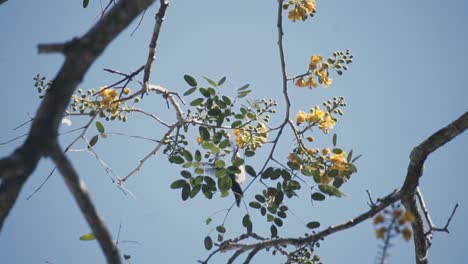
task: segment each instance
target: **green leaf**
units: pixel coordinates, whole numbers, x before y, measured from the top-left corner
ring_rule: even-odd
[[[222,225],[220,225],[216,227],[217,232],[221,233],[225,233],[226,231],[225,227]]]
[[[183,201],[187,200],[189,198],[191,191],[190,185],[189,184],[185,184],[182,189],[181,196]]]
[[[210,236],[206,236],[204,240],[204,245],[206,250],[211,250],[211,249],[213,246],[213,242]]]
[[[226,191],[230,190],[232,185],[232,181],[230,177],[228,176],[223,176],[218,179],[218,186],[221,191]]]
[[[201,98],[196,98],[198,99],[194,99],[190,104],[192,106],[196,106],[200,105],[203,101],[205,99]]]
[[[271,235],[272,238],[277,237],[278,233],[278,231],[275,225],[271,225],[270,229]]]
[[[316,170],[308,169],[305,168],[301,170],[301,173],[306,176],[312,176],[314,175],[314,171]]]
[[[249,203],[249,206],[253,208],[258,209],[262,207],[260,203],[253,201]]]
[[[294,162],[292,162],[288,161],[287,163],[288,167],[289,167],[293,170],[298,170],[300,169],[300,165]]]
[[[333,170],[328,170],[327,172],[327,176],[330,177],[334,177],[338,176],[339,172],[337,169],[331,169]]]
[[[241,158],[237,158],[233,163],[234,166],[239,167],[244,164],[244,160]]]
[[[184,179],[180,179],[175,181],[170,185],[171,190],[172,189],[177,189],[182,188],[187,184],[185,180]]]
[[[207,82],[213,86],[213,87],[217,87],[218,86],[217,83],[210,79],[204,76],[202,77],[207,81],[209,81]]]
[[[262,174],[261,178],[264,179],[266,179],[272,177],[274,173],[274,168],[272,167],[268,167]]]
[[[197,86],[197,82],[196,81],[192,76],[188,75],[184,75],[184,79],[187,83],[188,84],[193,87],[196,87]]]
[[[357,172],[357,168],[351,163],[347,164],[347,167],[350,172],[355,173]]]
[[[209,89],[203,88],[199,88],[199,92],[204,96],[206,97],[210,97],[211,95],[209,91],[207,90]]]
[[[336,187],[329,185],[319,184],[319,188],[322,192],[327,194],[331,196],[335,196],[339,198],[343,197],[345,194],[340,191]]]
[[[256,175],[256,173],[254,169],[250,165],[246,165],[245,168],[245,170],[250,176],[255,177]]]
[[[334,147],[336,146],[337,142],[337,134],[335,134],[337,133],[333,134],[332,142]]]
[[[361,153],[360,155],[359,155],[353,159],[352,158],[352,163],[353,163],[359,159],[362,155]]]
[[[238,121],[234,121],[231,125],[231,128],[235,128],[240,126],[242,123],[242,121],[240,120],[236,120]]]
[[[131,259],[131,255],[123,254],[124,260],[127,260]]]
[[[252,231],[252,223],[250,219],[250,217],[247,213],[243,218],[242,223],[245,228],[246,226],[247,232],[247,233],[251,233]]]
[[[309,222],[306,226],[308,227],[306,228],[313,229],[320,227],[320,223],[316,221],[311,221],[313,222]]]
[[[197,88],[195,87],[193,87],[189,89],[182,95],[186,96],[190,95],[194,92],[195,92]]]
[[[255,198],[258,202],[262,203],[265,203],[266,200],[265,197],[259,194],[257,194],[256,196],[255,194]]]
[[[208,112],[208,115],[211,116],[218,116],[222,114],[221,110],[217,108],[212,108],[214,109],[210,109]]]
[[[211,177],[207,176],[205,176],[204,179],[205,183],[209,186],[215,186],[216,183],[215,182]]]
[[[225,104],[227,105],[231,105],[232,101],[229,97],[223,95],[222,98]]]
[[[178,155],[174,155],[169,157],[169,162],[171,163],[178,164],[182,164],[184,163],[184,159],[180,156]]]
[[[218,82],[217,85],[220,86],[226,81],[226,77],[222,77]]]
[[[196,150],[195,155],[195,160],[199,162],[201,161],[201,154],[199,150]]]
[[[183,155],[186,161],[193,161],[193,157],[191,153],[186,149],[183,150]]]
[[[244,154],[246,157],[251,157],[255,155],[255,151],[247,150],[246,150]]]
[[[347,161],[348,163],[351,162],[353,154],[353,150],[350,150],[349,154],[348,152]]]
[[[239,91],[243,91],[247,89],[248,87],[249,89],[250,84],[247,84],[243,86],[242,87],[237,89]]]
[[[80,239],[82,241],[88,241],[95,240],[96,238],[94,234],[95,233],[90,233],[80,236],[79,240]]]
[[[214,147],[216,146],[211,142],[206,141],[202,143],[201,146],[203,149],[207,149],[209,150],[213,148]]]
[[[103,125],[100,121],[96,121],[96,122],[95,124],[97,129],[99,133],[104,133],[105,131],[105,129]]]
[[[189,196],[191,197],[189,198],[194,198],[199,192],[201,189],[201,185],[199,184],[197,185],[195,185],[192,189]]]
[[[326,197],[322,193],[316,192],[311,195],[311,199],[317,201],[321,201],[325,200]]]
[[[214,165],[216,169],[217,168],[224,168],[225,166],[225,161],[220,159],[216,161]]]
[[[99,137],[100,136],[96,135],[92,137],[89,143],[88,148],[88,149],[92,147],[98,142]]]
[[[197,167],[199,168],[195,168],[195,173],[200,175],[204,173],[204,169],[201,167]]]
[[[239,98],[243,98],[247,96],[251,91],[252,90],[248,90],[240,92],[239,91],[238,96]]]
[[[89,0],[83,0],[83,8],[87,8],[88,4],[89,4]]]
[[[190,172],[186,170],[182,170],[180,173],[184,178],[188,179],[192,177],[191,173]]]
[[[225,168],[221,168],[217,170],[216,169],[215,176],[219,178],[220,177],[222,177],[226,175],[227,174],[227,170]]]
[[[280,217],[283,218],[287,218],[287,216],[285,212],[284,211],[280,211],[276,214]]]
[[[199,133],[201,138],[205,141],[210,140],[210,134],[207,128],[203,126],[199,126]]]
[[[224,149],[225,148],[229,146],[230,146],[230,140],[228,139],[226,139],[222,141],[221,142],[219,145],[219,147]]]
[[[332,151],[333,153],[338,155],[342,153],[344,151],[342,149],[338,148],[334,148]]]
[[[283,221],[279,218],[275,218],[274,221],[275,224],[280,227],[283,225]]]
[[[212,218],[210,217],[211,218],[207,218],[205,221],[205,222],[208,226],[212,221]]]

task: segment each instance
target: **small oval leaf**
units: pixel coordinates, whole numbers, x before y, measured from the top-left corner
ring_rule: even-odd
[[[184,75],[184,79],[187,83],[188,84],[193,87],[196,87],[197,86],[197,82],[196,82],[195,78],[191,77],[193,76],[188,75]]]

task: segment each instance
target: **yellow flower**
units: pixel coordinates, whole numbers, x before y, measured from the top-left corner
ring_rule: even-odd
[[[130,89],[126,87],[126,88],[123,89],[123,94],[127,95],[131,93],[131,89]]]
[[[383,240],[384,238],[384,234],[385,236],[386,228],[384,227],[380,227],[382,228],[379,228],[375,230],[377,238],[381,239]]]
[[[405,240],[408,241],[411,239],[412,235],[412,231],[407,227],[402,230],[402,235]]]
[[[202,137],[200,136],[198,137],[197,138],[197,143],[200,144],[204,141]]]
[[[322,155],[328,155],[330,153],[330,149],[328,148],[324,148],[322,151]]]
[[[329,75],[328,71],[324,70],[321,70],[316,73],[319,78],[319,82],[324,84],[325,87],[327,87],[332,84],[332,79],[328,77]]]
[[[381,214],[379,214],[375,216],[373,220],[373,224],[376,225],[380,223],[383,223],[385,219],[385,216]]]
[[[306,84],[306,86],[313,88],[319,87],[318,86],[318,85],[315,81],[311,75],[309,75],[305,84]]]
[[[332,162],[337,163],[344,163],[345,161],[345,157],[346,153],[343,151],[339,154],[334,154],[329,158]]]
[[[261,133],[267,133],[267,128],[265,124],[261,123],[259,123],[259,125]]]
[[[320,183],[323,184],[328,184],[334,179],[333,177],[329,177],[324,174],[322,174],[320,179]]]
[[[241,129],[234,129],[233,131],[234,135],[238,136],[239,135],[241,134],[243,130]]]
[[[311,13],[316,10],[315,9],[316,5],[314,0],[307,0],[307,1],[304,6],[306,10],[306,12],[310,14]]]
[[[396,219],[401,217],[403,213],[404,212],[400,209],[395,208],[392,212],[392,217]]]
[[[297,115],[296,116],[296,123],[297,125],[301,125],[306,119],[307,115],[304,111],[299,111]]]
[[[318,149],[309,148],[311,149],[307,149],[307,154],[312,155],[316,154],[317,152],[318,154]]]
[[[413,223],[415,219],[414,218],[414,217],[411,212],[407,211],[406,210],[402,218],[400,219],[404,222],[406,222]]]
[[[306,13],[304,9],[297,7],[295,7],[289,11],[288,15],[288,19],[292,20],[294,22],[298,20],[303,20],[304,16],[305,18]]]
[[[322,61],[322,57],[318,55],[315,55],[311,56],[309,67],[312,71],[313,70],[318,68],[318,64]]]
[[[303,78],[300,78],[296,80],[295,84],[296,86],[301,88],[309,86],[304,80]]]
[[[327,113],[323,119],[320,123],[319,125],[319,129],[320,129],[326,134],[328,134],[329,128],[333,128],[336,122],[332,119],[328,113]]]
[[[319,108],[318,107],[314,107],[316,108],[312,109],[312,113],[307,115],[306,120],[311,123],[319,121],[325,114],[325,112]]]

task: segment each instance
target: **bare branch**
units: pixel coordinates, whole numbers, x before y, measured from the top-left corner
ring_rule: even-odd
[[[80,180],[74,168],[57,143],[55,143],[50,150],[50,156],[63,177],[70,191],[74,197],[93,232],[101,247],[107,259],[108,263],[121,263],[120,257],[116,246],[113,242],[112,238],[104,223],[100,218],[95,207],[90,198],[85,186],[84,182]]]
[[[169,2],[168,0],[160,0],[160,7],[158,12],[155,18],[155,24],[151,40],[149,46],[149,51],[147,61],[145,67],[143,82],[143,86],[142,89],[149,93],[150,76],[152,64],[155,59],[156,55],[156,50],[157,42],[162,24],[164,20],[165,13],[168,6]],[[144,92],[142,95],[143,96]]]
[[[139,13],[150,5],[155,0],[123,0],[118,3],[82,37],[74,39],[64,44],[38,45],[39,52],[62,52],[66,58],[60,70],[42,101],[31,125],[29,136],[24,143],[12,155],[0,160],[0,228],[2,228],[6,217],[13,206],[23,185],[36,167],[39,160],[43,157],[53,154],[57,160],[62,160],[63,156],[56,143],[59,126],[64,112],[77,85],[81,82],[89,68],[100,55],[111,41],[116,38],[118,34],[124,30]],[[109,263],[120,263],[117,250],[112,250],[109,245],[113,242],[101,232],[98,239]],[[68,173],[71,167],[61,163],[60,170]],[[77,199],[80,194],[81,189],[74,189]],[[95,232],[102,231],[100,227],[92,226]],[[70,182],[69,188],[77,188]],[[80,197],[84,202],[86,197]],[[88,218],[89,223],[94,219]]]
[[[402,202],[406,208],[415,218],[415,220],[412,225],[414,236],[416,263],[428,263],[428,250],[430,245],[426,239],[423,220],[415,200],[416,191],[419,184],[419,180],[422,175],[422,173],[424,162],[429,155],[440,147],[465,131],[468,127],[468,112],[465,112],[464,114],[450,124],[435,133],[416,147],[413,150],[410,155],[410,161],[407,172],[406,178],[401,190],[402,194]]]

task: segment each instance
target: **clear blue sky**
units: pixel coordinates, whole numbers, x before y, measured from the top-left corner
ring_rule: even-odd
[[[290,216],[279,235],[298,236],[307,231],[300,221],[319,220],[323,227],[344,222],[367,208],[367,188],[376,198],[385,195],[402,184],[412,148],[467,110],[466,57],[468,19],[466,15],[468,4],[463,0],[436,1],[432,0],[354,1],[319,1],[317,14],[311,22],[285,24],[285,43],[288,74],[300,73],[306,66],[311,54],[321,54],[326,56],[336,50],[350,49],[355,57],[349,71],[342,77],[334,76],[334,83],[330,89],[305,90],[292,88],[290,94],[294,105],[292,110],[306,109],[336,95],[344,95],[349,103],[344,116],[332,132],[338,133],[340,146],[364,154],[357,164],[359,171],[342,189],[348,195],[341,200],[331,199],[311,207],[306,196],[290,207],[298,217]],[[284,109],[281,93],[280,70],[276,41],[276,1],[209,1],[171,1],[158,45],[158,53],[151,81],[177,92],[183,92],[187,88],[182,76],[187,73],[197,77],[204,75],[217,79],[227,75],[226,89],[233,89],[250,82],[255,98],[271,97],[280,101],[279,110]],[[177,167],[168,165],[164,157],[159,154],[147,162],[139,174],[130,179],[127,186],[138,199],[126,196],[113,184],[95,158],[80,151],[70,155],[108,227],[115,234],[122,223],[120,240],[138,240],[139,244],[121,244],[122,253],[130,254],[134,263],[193,263],[208,256],[203,247],[203,238],[211,229],[203,221],[212,213],[229,206],[232,198],[208,200],[199,198],[186,202],[181,201],[179,192],[169,189],[169,184],[178,177]],[[2,75],[0,141],[5,141],[26,132],[27,126],[15,131],[11,130],[28,119],[40,103],[31,79],[38,73],[53,79],[64,59],[59,55],[37,55],[38,43],[62,42],[81,35],[96,22],[100,12],[99,1],[92,1],[87,9],[81,9],[81,0],[57,1],[10,1],[0,6],[0,71]],[[0,235],[0,258],[3,263],[102,263],[104,259],[97,243],[80,241],[78,237],[90,230],[59,175],[54,175],[45,187],[30,200],[25,200],[40,184],[52,168],[50,160],[43,160],[25,186]],[[466,202],[468,137],[465,133],[434,153],[426,162],[421,186],[434,222],[442,227],[456,202],[460,206],[447,234],[436,233],[429,257],[432,263],[466,263],[468,229],[464,224],[468,216]],[[129,37],[136,23],[120,35],[92,67],[80,86],[85,89],[100,87],[117,79],[101,70],[106,67],[130,73],[144,63],[157,5],[150,8],[134,36]],[[379,243],[375,238],[371,222],[367,221],[356,228],[342,232],[326,239],[317,253],[325,263],[373,263]],[[112,137],[96,147],[99,154],[120,176],[128,173],[153,146],[141,141]],[[107,124],[109,131],[159,137],[163,130],[148,119],[137,117],[126,125]],[[395,239],[389,263],[413,263],[413,244]],[[142,107],[171,121],[174,116],[164,108],[165,102],[158,96],[147,97]],[[245,209],[236,209],[228,219],[229,235],[236,235]],[[0,147],[0,156],[9,155],[21,141]],[[279,262],[267,253],[261,253],[254,263]],[[289,138],[283,138],[278,157],[289,152]],[[257,220],[254,228],[256,232],[268,235],[268,227]],[[227,255],[214,258],[213,263],[224,263]],[[264,159],[257,157],[247,162],[258,165]],[[86,120],[75,119],[73,126],[77,127]],[[222,220],[222,213],[214,218],[216,223]],[[70,137],[63,137],[62,144],[69,142]]]

